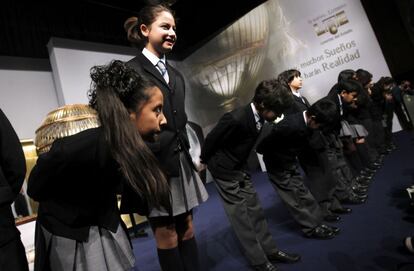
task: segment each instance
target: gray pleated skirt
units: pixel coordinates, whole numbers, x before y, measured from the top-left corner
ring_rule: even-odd
[[[364,126],[360,124],[349,124],[347,121],[343,120],[341,122],[341,126],[340,137],[350,137],[355,138],[366,137],[368,134],[368,132]]]
[[[348,122],[344,120],[342,120],[341,123],[341,128],[339,136],[342,137],[354,137],[355,133],[354,130]]]
[[[169,179],[169,183],[170,187],[172,200],[173,216],[175,216],[189,211],[200,204],[204,202],[208,199],[208,194],[198,174],[191,166],[186,158],[184,153],[180,152],[180,177],[174,177]],[[164,210],[152,209],[148,217],[168,216],[169,214]]]
[[[108,230],[94,226],[90,228],[88,242],[82,242],[54,235],[38,224],[41,228],[41,233],[45,239],[46,251],[49,251],[48,260],[52,271],[119,271],[132,270],[134,267],[135,259],[131,245],[124,230],[120,224],[116,232],[114,233]]]
[[[359,138],[368,136],[368,132],[364,126],[360,124],[354,124],[350,126],[354,129],[355,133],[355,137],[354,135],[355,138]]]

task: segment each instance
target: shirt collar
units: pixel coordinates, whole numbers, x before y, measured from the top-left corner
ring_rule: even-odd
[[[308,127],[307,118],[306,112],[308,111],[303,111],[303,116],[306,127],[307,125]]]
[[[256,122],[259,122],[260,121],[260,117],[257,110],[252,102],[251,104],[250,102],[250,105],[252,109],[254,116]]]
[[[297,97],[301,98],[302,97],[300,93],[299,92],[291,91],[293,95],[295,95]]]
[[[338,93],[337,95],[338,95],[339,104],[340,114],[342,117],[343,113],[343,105],[341,97]]]
[[[155,67],[160,60],[165,64],[166,64],[166,58],[164,54],[162,57],[163,58],[159,58],[147,49],[144,47],[142,51],[142,53]]]

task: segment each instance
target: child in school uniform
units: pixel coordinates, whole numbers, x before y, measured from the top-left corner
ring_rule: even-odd
[[[324,239],[329,239],[334,237],[339,232],[338,228],[327,225],[323,223],[323,215],[319,205],[307,187],[303,184],[303,177],[300,175],[298,157],[300,156],[304,159],[314,159],[314,151],[310,145],[309,138],[313,129],[321,128],[321,125],[329,124],[333,122],[338,118],[336,106],[333,102],[325,99],[317,102],[305,111],[285,116],[283,120],[276,124],[272,123],[266,125],[264,133],[261,137],[257,146],[257,152],[263,154],[263,159],[265,163],[269,178],[275,189],[295,220],[301,227],[306,236],[313,238]]]
[[[147,215],[157,243],[157,251],[162,271],[175,270],[199,271],[198,250],[195,237],[193,223],[193,208],[207,200],[208,194],[199,176],[195,170],[189,151],[189,143],[186,130],[187,118],[185,110],[185,82],[182,74],[168,63],[165,55],[172,50],[177,38],[175,21],[172,10],[162,5],[149,5],[141,9],[137,17],[128,19],[126,25],[129,40],[137,45],[139,51],[136,57],[129,61],[128,65],[148,76],[162,91],[164,95],[164,113],[167,120],[167,124],[159,137],[159,142],[150,146],[167,176],[171,192],[172,215],[165,210],[153,208]],[[132,211],[134,206],[130,205]]]
[[[201,154],[202,161],[206,164],[213,177],[227,215],[234,231],[249,262],[254,270],[261,271],[275,271],[279,269],[270,262],[297,262],[301,257],[296,254],[289,254],[278,249],[271,235],[257,194],[254,188],[247,166],[247,159],[259,135],[264,121],[274,121],[288,107],[292,104],[293,100],[286,86],[277,80],[273,79],[263,81],[258,85],[251,103],[223,115],[217,124],[207,136]]]
[[[30,175],[28,185],[28,194],[39,203],[35,243],[35,270],[67,271],[80,270],[96,271],[127,270],[134,268],[135,260],[132,247],[120,217],[117,202],[117,193],[122,186],[130,188],[145,206],[170,209],[169,192],[167,181],[159,167],[156,159],[143,140],[154,141],[166,121],[162,111],[163,105],[163,95],[157,86],[120,61],[114,61],[106,66],[96,66],[91,69],[92,85],[90,92],[90,106],[97,110],[101,127],[88,129],[73,135],[55,140],[49,152],[40,155]]]

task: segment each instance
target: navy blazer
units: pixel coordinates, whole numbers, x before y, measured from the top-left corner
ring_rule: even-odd
[[[26,168],[25,159],[20,141],[17,135],[9,121],[1,109],[0,110],[0,246],[1,246],[20,235],[15,225],[15,222],[11,208],[11,205],[20,191],[26,172]]]
[[[250,104],[249,104],[223,115],[211,132],[207,135],[201,152],[201,158],[203,162],[208,164],[211,174],[215,177],[225,179],[234,178],[234,174],[240,174],[236,171],[247,170],[247,159],[257,139],[259,132],[256,127],[256,122]]]
[[[167,69],[169,76],[169,85],[167,83],[158,70],[140,51],[137,56],[128,62],[127,64],[154,82],[160,89],[164,96],[164,105],[163,112],[167,120],[167,124],[163,129],[157,142],[153,143],[147,143],[159,161],[162,168],[168,177],[174,177],[179,176],[179,152],[183,150],[191,166],[192,160],[188,150],[190,146],[187,136],[186,130],[187,116],[185,112],[185,82],[183,77],[180,72],[167,63]]]
[[[293,98],[293,102],[294,101],[292,105],[284,111],[284,113],[285,115],[292,114],[305,111],[310,107],[310,104],[306,98],[302,96],[303,100],[295,95],[292,94]]]
[[[124,180],[120,173],[118,164],[113,159],[101,128],[92,128],[68,137],[55,140],[50,151],[39,156],[37,162],[30,175],[28,185],[28,194],[35,200],[39,202],[38,217],[38,222],[53,234],[80,241],[87,241],[90,226],[99,226],[115,232],[120,222],[116,196],[119,186]]]
[[[263,158],[268,172],[294,169],[297,167],[298,159],[297,161],[298,156],[309,157],[315,157],[314,152],[310,146],[309,140],[312,130],[307,127],[302,111],[297,113],[285,116],[283,120],[277,124],[271,123],[265,125],[263,135],[259,141],[256,149],[258,153],[263,154]]]

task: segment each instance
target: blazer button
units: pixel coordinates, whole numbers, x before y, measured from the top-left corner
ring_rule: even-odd
[[[173,110],[173,114],[176,115],[177,114],[177,110]]]

